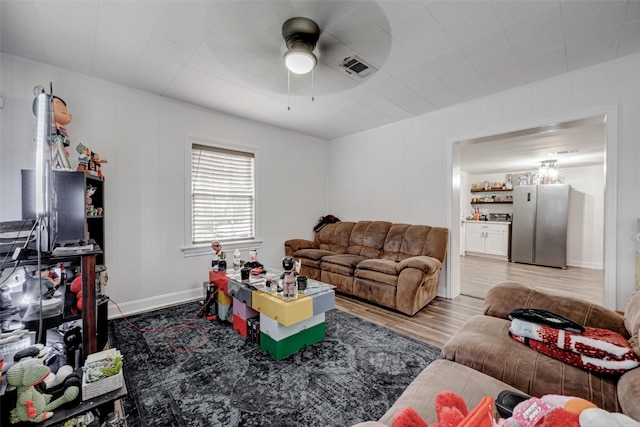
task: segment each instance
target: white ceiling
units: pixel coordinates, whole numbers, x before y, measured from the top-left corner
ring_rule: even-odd
[[[0,50],[158,95],[325,139],[330,140],[415,116],[640,51],[640,0],[473,1],[392,0],[380,1],[201,1],[107,0],[61,1],[1,0],[0,5]],[[316,50],[320,63],[314,72],[313,89],[310,76],[292,76],[290,97],[287,93],[287,74],[281,59],[286,48],[281,33],[282,22],[297,15],[315,19],[322,31]],[[365,78],[350,77],[338,66],[343,58],[355,54],[379,69]]]
[[[603,114],[593,117],[561,123],[555,123],[535,128],[521,130],[499,135],[492,135],[460,142],[460,170],[475,175],[503,172],[507,173],[531,171],[537,169],[542,161],[553,160],[559,169],[581,166],[605,165],[606,118]]]

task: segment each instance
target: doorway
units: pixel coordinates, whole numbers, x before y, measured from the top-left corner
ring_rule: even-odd
[[[464,214],[461,198],[469,189],[462,186],[463,177],[461,166],[465,165],[465,155],[477,159],[482,159],[481,154],[494,153],[486,166],[497,171],[501,162],[509,161],[509,156],[516,156],[518,150],[523,152],[517,155],[527,160],[527,165],[514,162],[509,165],[510,172],[520,170],[524,171],[533,169],[533,162],[545,160],[549,153],[549,144],[531,142],[537,139],[552,141],[551,135],[570,129],[575,133],[598,122],[604,136],[600,141],[600,161],[604,186],[603,206],[604,210],[603,223],[604,234],[603,239],[604,252],[603,257],[604,294],[602,299],[605,306],[615,308],[616,293],[615,278],[615,221],[616,215],[614,170],[616,170],[616,112],[614,107],[608,111],[576,118],[566,119],[518,130],[454,140],[451,145],[451,231],[452,235],[450,249],[447,296],[452,298],[460,294],[462,277],[461,256],[465,253],[461,235],[464,229],[459,225]],[[572,153],[577,158],[574,162],[583,162],[582,164],[595,164],[594,148],[585,143],[583,147],[577,141],[578,149]],[[469,186],[472,179],[468,179],[465,186]],[[555,152],[571,151],[571,148]],[[534,154],[534,150],[543,150],[538,152]],[[589,163],[588,156],[592,158]]]

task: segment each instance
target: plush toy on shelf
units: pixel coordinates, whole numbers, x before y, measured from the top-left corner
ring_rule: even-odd
[[[70,143],[66,127],[72,120],[72,116],[68,111],[66,103],[60,97],[52,96],[52,121],[51,144],[52,168],[59,170],[65,170],[72,171],[69,161],[69,153],[67,149]]]
[[[40,393],[35,386],[44,381],[50,375],[51,371],[48,367],[34,360],[27,360],[22,362],[17,363],[8,369],[6,378],[9,385],[16,387],[17,391],[17,398],[16,407],[10,411],[10,422],[14,424],[21,421],[37,422],[41,422],[50,418],[53,416],[53,410],[67,403],[75,400],[79,394],[79,388],[75,386],[68,387],[64,392],[62,396],[52,401],[52,395]]]
[[[69,289],[72,293],[76,295],[76,306],[72,310],[73,312],[76,308],[78,311],[82,311],[82,275],[78,274],[71,283],[71,285]]]

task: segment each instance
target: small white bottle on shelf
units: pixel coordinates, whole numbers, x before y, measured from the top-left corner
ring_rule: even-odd
[[[235,249],[233,256],[233,267],[236,271],[240,270],[241,264],[240,266],[241,261],[240,256],[241,258],[241,254],[239,249]]]

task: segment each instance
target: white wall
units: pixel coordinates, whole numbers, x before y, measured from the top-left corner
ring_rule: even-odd
[[[130,312],[177,302],[202,295],[202,283],[208,279],[209,254],[185,258],[182,248],[185,244],[184,226],[185,216],[184,196],[185,180],[183,155],[185,134],[256,148],[257,206],[257,238],[264,240],[259,254],[262,263],[278,266],[284,253],[284,240],[295,237],[313,237],[312,229],[320,215],[326,214],[326,141],[226,116],[56,68],[7,55],[1,55],[1,93],[5,106],[0,112],[0,221],[21,219],[20,170],[33,168],[33,131],[35,119],[31,111],[34,85],[53,83],[54,93],[66,101],[73,120],[67,127],[73,148],[80,141],[109,161],[102,169],[105,176],[105,193],[106,261],[110,278],[106,293]],[[110,315],[117,312],[110,306]]]
[[[570,199],[568,217],[567,242],[567,265],[572,266],[603,269],[604,245],[604,171],[602,165],[580,167],[561,167],[560,174],[563,182],[571,185]],[[507,204],[486,204],[476,206],[491,213],[513,213],[513,205]],[[503,182],[506,174],[495,174],[469,175],[470,182],[498,181]],[[460,191],[467,197],[472,194],[463,189]],[[509,193],[495,193],[499,194],[511,194]],[[472,193],[475,195],[483,193]],[[517,175],[514,171],[513,176]]]
[[[567,265],[603,269],[604,249],[604,171],[602,166],[588,166],[586,167],[563,168],[561,174],[565,177],[564,181],[572,186],[570,197],[568,230]]]
[[[448,166],[451,162],[452,144],[463,139],[497,134],[563,120],[597,114],[617,105],[617,141],[607,141],[617,146],[617,207],[615,242],[617,257],[613,266],[617,279],[614,305],[622,309],[635,286],[636,220],[640,211],[640,178],[638,165],[640,158],[640,55],[636,54],[624,58],[570,73],[381,128],[331,141],[329,148],[329,209],[343,219],[355,220],[367,218],[409,222],[451,227],[451,199]],[[453,255],[459,255],[459,243],[452,242]],[[441,286],[439,293],[443,295],[448,291]],[[459,185],[453,176],[453,185]]]

